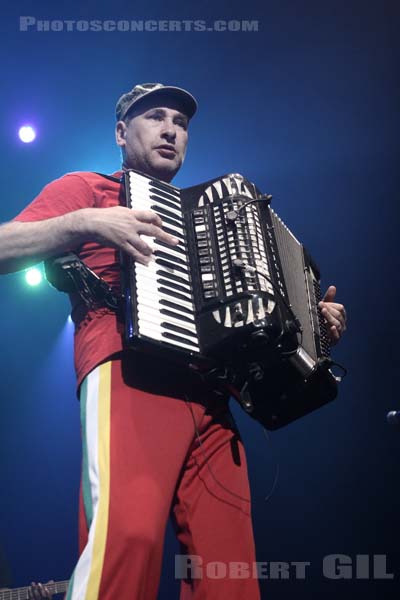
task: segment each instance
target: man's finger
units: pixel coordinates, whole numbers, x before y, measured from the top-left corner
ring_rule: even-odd
[[[332,302],[326,302],[321,300],[319,303],[320,308],[330,308],[330,307],[342,313],[343,314],[345,314],[345,309],[343,304]]]
[[[121,249],[128,254],[132,258],[136,261],[144,265],[148,265],[151,260],[151,248],[149,254],[143,253],[137,247],[137,243],[135,246],[128,242]]]
[[[341,329],[342,326],[339,320],[329,314],[325,314],[323,313],[327,323],[330,326],[334,326],[338,329]]]
[[[336,327],[333,325],[334,326],[330,326],[329,331],[330,336],[331,344],[335,344],[339,341],[340,337],[340,334]]]
[[[162,229],[154,225],[148,224],[144,224],[138,228],[137,233],[147,235],[145,236],[153,237],[161,241],[173,246],[177,245],[179,242],[178,238],[168,233]]]
[[[324,302],[331,302],[334,300],[336,293],[336,287],[332,285],[330,286],[329,286],[322,300]]]
[[[343,317],[339,314],[335,314],[334,312],[327,309],[328,308],[323,308],[321,312],[324,317],[329,325],[333,325],[340,329],[344,328],[344,321]]]
[[[332,315],[337,319],[344,323],[345,320],[345,316],[343,310],[341,310],[334,307],[336,306],[331,304],[327,305],[324,305],[324,303],[321,307],[321,311],[323,315],[328,314]]]
[[[162,221],[160,217],[153,210],[131,209],[135,211],[134,212],[135,218],[139,221],[156,225],[156,226],[161,227],[162,225]]]

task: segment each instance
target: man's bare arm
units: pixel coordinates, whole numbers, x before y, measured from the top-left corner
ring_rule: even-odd
[[[13,221],[0,226],[0,273],[8,273],[26,268],[51,256],[61,254],[66,251],[75,249],[85,242],[92,241],[122,250],[143,264],[148,264],[153,250],[141,239],[141,235],[153,237],[172,245],[176,245],[178,240],[161,229],[162,223],[157,214],[150,210],[132,210],[125,207],[117,206],[109,208],[84,208],[61,216],[34,222],[25,222]]]
[[[41,221],[31,222],[24,222],[14,221],[0,225],[0,273],[4,274],[26,268],[52,255],[60,254],[81,244],[83,240],[81,229],[82,224],[76,211],[65,215]]]

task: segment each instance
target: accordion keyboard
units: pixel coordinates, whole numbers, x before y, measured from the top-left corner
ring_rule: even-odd
[[[136,299],[138,318],[137,326],[139,335],[166,342],[179,348],[195,352],[199,351],[198,337],[195,320],[195,312],[191,290],[186,237],[183,223],[179,190],[173,187],[140,175],[131,171],[129,175],[129,181],[132,207],[136,209],[152,210],[158,214],[163,222],[163,229],[179,239],[179,244],[173,247],[155,239],[145,236],[141,237],[153,248],[154,258],[147,267],[134,262],[134,273],[137,295]]]

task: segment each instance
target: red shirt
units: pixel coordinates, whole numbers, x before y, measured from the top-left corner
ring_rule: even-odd
[[[14,220],[25,222],[44,220],[88,207],[105,208],[125,204],[120,184],[94,173],[86,172],[78,172],[68,174],[48,184],[42,191]],[[75,367],[79,386],[85,376],[97,365],[113,354],[123,349],[123,323],[112,310],[106,307],[89,311],[79,296],[71,295],[72,317],[75,324]],[[120,290],[120,276],[119,251],[93,242],[88,242],[77,248],[71,248],[84,262],[90,268],[116,290]],[[119,178],[123,172],[113,173],[113,177]]]

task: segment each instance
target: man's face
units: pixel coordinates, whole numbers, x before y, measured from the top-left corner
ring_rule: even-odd
[[[168,101],[164,99],[160,101],[148,101],[144,103],[133,112],[127,123],[123,121],[118,122],[116,128],[116,136],[117,144],[123,148],[124,160],[122,165],[126,168],[132,168],[142,171],[147,174],[167,182],[171,181],[181,166],[185,156],[188,138],[188,118],[173,101]]]

